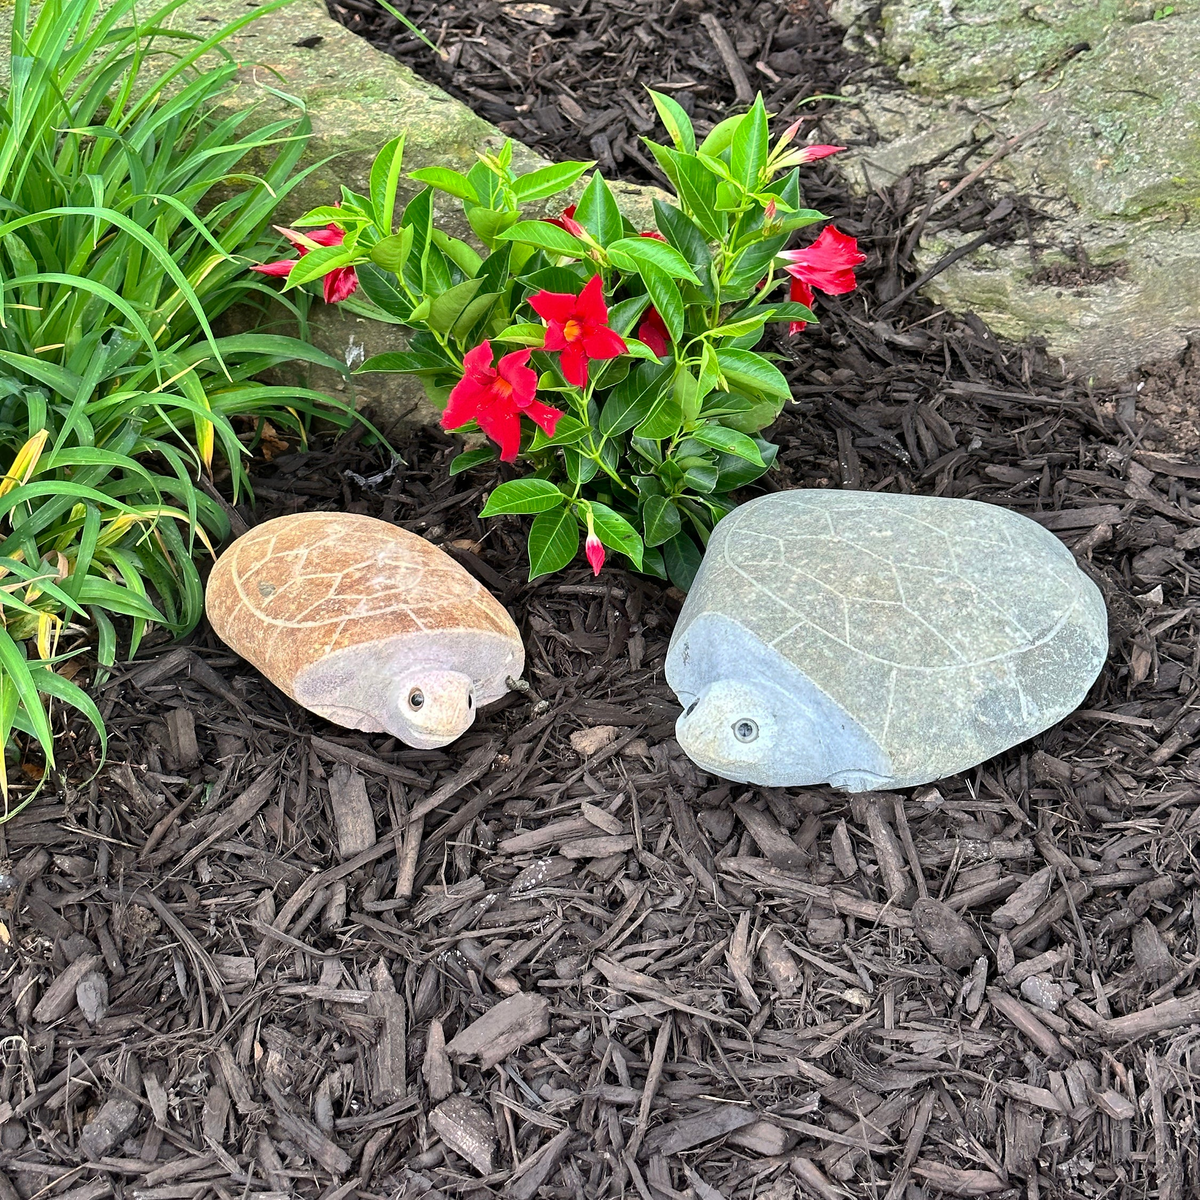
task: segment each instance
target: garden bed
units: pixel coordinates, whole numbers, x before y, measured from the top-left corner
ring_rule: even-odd
[[[441,752],[411,750],[310,718],[201,629],[182,646],[158,645],[99,692],[111,739],[108,765],[89,782],[98,750],[77,724],[63,741],[70,788],[47,790],[1,831],[9,886],[0,1195],[899,1197],[910,1180],[928,1195],[1181,1196],[1196,1172],[1194,1027],[1200,1023],[1194,845],[1200,831],[1199,659],[1191,550],[1200,546],[1200,468],[1170,458],[1173,434],[1140,409],[1135,387],[1103,395],[1061,380],[1033,347],[1003,346],[977,321],[932,311],[907,293],[910,224],[929,199],[902,183],[847,206],[833,177],[816,171],[810,197],[871,254],[853,296],[823,301],[820,326],[777,344],[797,397],[774,430],[780,457],[767,486],[878,489],[971,497],[1029,513],[1062,536],[1104,590],[1111,616],[1113,653],[1081,713],[968,774],[901,796],[849,798],[821,788],[773,792],[701,775],[682,755],[671,734],[678,709],[661,676],[680,594],[608,568],[595,580],[585,567],[526,583],[521,519],[475,517],[493,468],[449,477],[454,441],[433,430],[402,446],[398,464],[355,436],[308,452],[268,436],[253,471],[260,519],[301,509],[340,509],[387,519],[430,538],[480,578],[515,615],[527,645],[528,685],[483,713],[469,734]],[[554,156],[595,157],[581,125],[525,124],[553,88],[599,118],[599,91],[691,73],[715,119],[736,98],[695,8],[612,9],[599,49],[579,49],[588,21],[556,7],[509,4],[494,33],[410,10],[451,52],[458,28],[460,95]],[[949,969],[912,933],[913,898],[941,897],[973,927],[987,957],[987,976]],[[802,31],[803,92],[836,90],[849,66],[815,6],[792,5],[778,27]],[[510,117],[470,94],[462,56],[482,37],[517,79],[527,110]],[[1030,209],[1016,205],[988,225],[992,198],[976,183],[940,212],[963,229],[1031,237]],[[1064,990],[1055,1011],[1037,1007],[1021,980],[1032,964]],[[581,77],[606,55],[632,53],[617,85]],[[1050,898],[993,916],[1031,876]],[[566,63],[549,88],[530,88],[539,55]],[[599,125],[614,150],[631,144],[637,125]],[[755,12],[712,8],[732,36]],[[1187,380],[1164,375],[1152,386],[1167,405]],[[471,82],[509,105],[518,87]]]

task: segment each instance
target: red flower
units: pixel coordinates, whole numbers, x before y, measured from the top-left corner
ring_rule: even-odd
[[[358,283],[355,267],[349,266],[338,268],[323,277],[324,301],[331,304],[345,300],[356,290]],[[276,227],[292,244],[298,251],[301,258],[310,248],[300,239],[304,237],[320,246],[340,246],[344,240],[344,231],[332,223],[325,227],[302,235],[283,227]],[[251,269],[263,274],[275,276],[288,276],[297,259],[252,266]]]
[[[651,305],[639,326],[637,335],[639,340],[649,347],[658,358],[666,354],[670,342],[669,333],[661,316],[655,308]]]
[[[565,208],[560,216],[556,218],[543,218],[546,222],[563,229],[577,237],[583,237],[585,232],[582,226],[573,219],[577,206],[573,204]]]
[[[493,349],[486,339],[464,356],[464,376],[452,391],[441,421],[443,429],[454,430],[474,419],[484,433],[500,446],[502,461],[514,461],[520,447],[520,416],[523,412],[551,437],[563,412],[536,400],[537,373],[526,365],[532,350],[526,348],[507,354],[493,367]]]
[[[801,279],[793,277],[790,282],[790,290],[789,299],[811,308],[814,298],[812,289]],[[807,321],[792,321],[789,326],[789,334],[796,334],[804,330],[807,325]]]
[[[608,360],[627,352],[624,340],[608,326],[608,310],[603,297],[601,276],[597,274],[588,281],[579,295],[541,291],[529,299],[529,304],[547,323],[544,349],[561,351],[560,363],[564,378],[574,386],[585,387],[588,381],[588,360]]]
[[[853,269],[867,260],[859,250],[855,238],[841,233],[831,226],[827,226],[812,244],[801,249],[782,252],[779,257],[787,264],[784,269],[792,278],[791,299],[810,305],[813,298],[812,288],[834,295],[849,293],[854,290],[857,284]],[[794,334],[804,327],[804,322],[793,322],[791,330]]]
[[[587,513],[587,536],[585,540],[585,555],[593,570],[594,576],[598,576],[605,560],[605,549],[595,533],[593,518],[590,509]]]
[[[665,242],[667,241],[664,235],[656,231],[645,231],[638,234],[638,236],[645,238],[649,238]]]

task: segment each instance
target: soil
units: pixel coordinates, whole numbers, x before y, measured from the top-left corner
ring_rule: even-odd
[[[1036,346],[1004,346],[976,318],[956,319],[913,298],[905,242],[926,201],[911,181],[851,203],[817,170],[810,195],[871,253],[855,294],[821,302],[820,325],[779,343],[796,395],[777,426],[781,466],[765,485],[890,490],[972,498],[1016,508],[1056,531],[1103,590],[1111,613],[1112,655],[1081,710],[1049,732],[963,775],[901,794],[848,797],[823,788],[772,790],[729,784],[692,767],[672,738],[677,707],[661,673],[680,594],[610,567],[594,579],[585,565],[527,584],[521,518],[477,519],[494,470],[448,475],[453,439],[427,430],[391,456],[353,434],[303,452],[272,435],[255,449],[257,508],[236,510],[243,524],[302,509],[339,509],[390,519],[444,547],[502,599],[526,638],[528,687],[482,712],[470,733],[441,752],[415,752],[382,735],[354,734],[305,714],[202,628],[179,645],[157,642],[97,691],[111,737],[106,765],[85,725],[61,716],[61,773],[0,831],[8,899],[1,923],[0,1196],[183,1198],[638,1197],[642,1200],[964,1196],[1183,1198],[1200,1174],[1196,1129],[1200,660],[1195,549],[1200,548],[1200,470],[1149,439],[1187,373],[1103,394],[1051,374]],[[695,10],[650,4],[627,10],[592,3],[622,54],[645,26],[670,70],[690,72],[715,117],[735,96],[716,73],[701,74]],[[556,28],[508,17],[488,25],[523,64]],[[808,32],[792,46],[837,47],[820,10],[793,4],[779,22]],[[819,54],[827,73],[804,85],[835,89],[848,64]],[[564,36],[579,38],[584,16],[553,6]],[[954,210],[973,220],[985,195],[970,187]],[[711,9],[734,31],[758,10]],[[559,79],[593,107],[592,80]]]

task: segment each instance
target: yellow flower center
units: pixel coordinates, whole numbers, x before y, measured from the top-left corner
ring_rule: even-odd
[[[511,395],[513,391],[513,385],[503,378],[497,377],[491,385],[491,389],[495,395],[502,399],[508,399]]]
[[[583,335],[583,329],[581,323],[573,318],[563,324],[563,333],[564,339],[568,342],[573,342]]]

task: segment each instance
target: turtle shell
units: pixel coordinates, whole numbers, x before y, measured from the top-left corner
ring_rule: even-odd
[[[1033,521],[1006,509],[972,501],[891,494],[796,490],[761,497],[737,509],[717,525],[676,627],[666,665],[667,679],[681,696],[698,696],[715,672],[753,674],[766,659],[747,654],[714,667],[698,643],[705,637],[749,637],[764,655],[778,655],[778,679],[800,680],[810,711],[816,695],[831,711],[845,714],[881,753],[886,784],[901,786],[953,774],[1059,721],[1080,703],[1108,654],[1107,617],[1100,593],[1059,539]]]
[[[479,705],[505,694],[504,677],[522,673],[523,650],[518,631],[505,609],[460,565],[426,539],[378,519],[344,513],[302,513],[266,521],[237,539],[221,556],[211,572],[206,598],[207,613],[217,635],[295,700],[321,711],[302,682],[318,669],[325,673],[342,653],[379,643],[381,656],[404,659],[406,648],[417,658],[435,657],[442,666],[461,666],[474,677]]]

